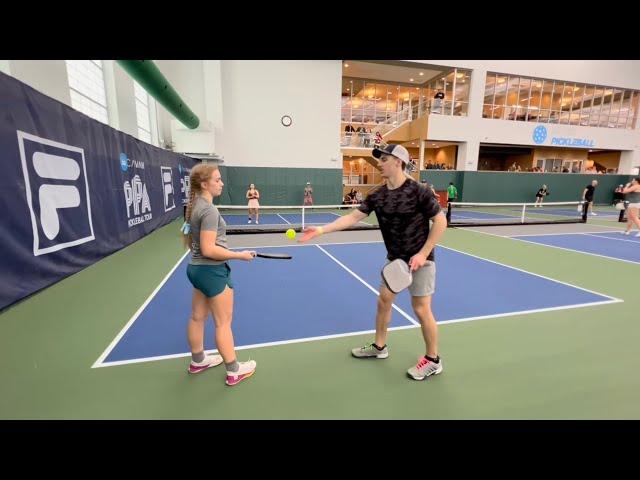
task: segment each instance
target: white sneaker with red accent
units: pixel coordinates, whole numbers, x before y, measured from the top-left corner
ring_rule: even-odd
[[[189,367],[188,372],[192,374],[198,373],[209,368],[214,367],[220,365],[223,361],[222,357],[216,354],[214,355],[207,355],[202,362],[197,363],[192,360]]]
[[[235,385],[239,383],[246,378],[248,378],[254,374],[257,365],[255,361],[251,360],[245,362],[239,362],[239,367],[238,371],[234,372],[229,372],[227,369],[226,384],[231,386]]]

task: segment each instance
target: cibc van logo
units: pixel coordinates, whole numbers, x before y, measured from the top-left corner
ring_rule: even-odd
[[[122,170],[126,172],[130,168],[144,169],[144,164],[142,161],[134,160],[129,159],[125,153],[120,154],[119,162]]]
[[[92,222],[89,187],[83,149],[53,141],[17,130],[18,141],[25,183],[26,197],[31,216],[33,232],[33,252],[35,256],[46,254],[95,240]]]

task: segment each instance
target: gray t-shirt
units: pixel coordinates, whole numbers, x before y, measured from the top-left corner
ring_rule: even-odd
[[[189,263],[193,265],[218,265],[226,263],[226,260],[215,260],[202,255],[200,245],[200,235],[201,231],[217,231],[216,242],[217,246],[227,249],[226,224],[218,210],[212,203],[201,197],[196,197],[191,215],[192,256]]]
[[[640,203],[640,192],[630,192],[625,195],[625,200],[629,202],[634,204],[636,203]]]

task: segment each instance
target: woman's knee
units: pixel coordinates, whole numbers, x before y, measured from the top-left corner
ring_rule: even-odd
[[[191,315],[191,319],[196,322],[205,322],[208,316],[209,312],[207,311],[200,311],[192,310]]]
[[[211,312],[213,316],[216,327],[220,327],[231,324],[233,313],[233,290],[227,285],[221,294],[209,299],[209,304]]]

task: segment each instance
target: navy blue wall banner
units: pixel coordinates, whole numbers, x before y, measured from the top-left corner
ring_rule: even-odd
[[[188,195],[190,170],[198,162],[194,159],[155,147],[88,117],[9,76],[0,73],[0,212],[0,310],[5,307],[80,270],[125,247],[181,216]]]

